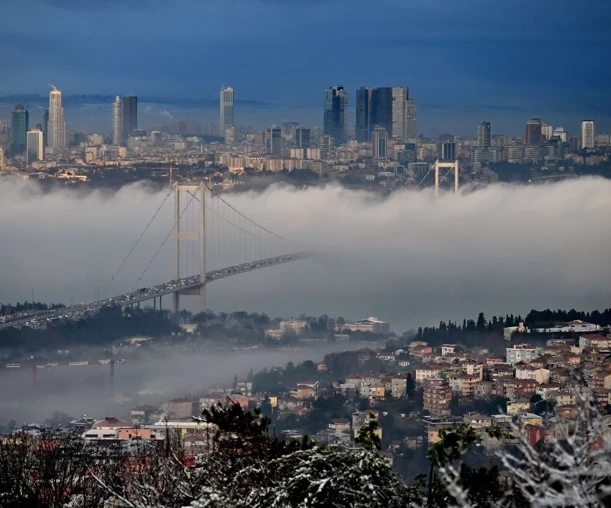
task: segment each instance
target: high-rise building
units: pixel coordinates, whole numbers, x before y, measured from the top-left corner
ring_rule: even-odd
[[[388,144],[388,132],[384,128],[380,126],[376,126],[373,131],[372,136],[372,158],[378,160],[387,158]]]
[[[123,139],[126,140],[131,135],[134,130],[138,129],[138,101],[137,96],[131,95],[122,97],[122,115],[123,135]]]
[[[367,142],[371,141],[372,125],[372,95],[373,89],[369,87],[360,87],[356,93],[356,118],[355,137],[358,142]]]
[[[581,123],[581,149],[594,148],[595,144],[595,122],[592,120],[583,120]]]
[[[117,146],[121,146],[123,143],[123,106],[121,97],[117,96],[113,104],[112,110],[113,126],[113,145]]]
[[[408,139],[408,109],[409,91],[408,87],[392,87],[392,137],[405,141]]]
[[[49,126],[49,110],[50,109],[46,108],[43,117],[43,128],[44,146],[47,147],[49,146],[48,138]]]
[[[272,155],[279,156],[282,154],[282,141],[281,130],[278,126],[273,126],[266,130],[266,136],[267,152]]]
[[[301,148],[306,149],[311,147],[311,129],[304,127],[298,127],[295,132],[295,144],[297,148]]]
[[[347,136],[347,123],[348,103],[347,90],[342,86],[333,86],[325,90],[324,95],[324,120],[323,124],[324,134],[333,137],[337,146],[345,143]]]
[[[527,146],[532,146],[539,145],[542,140],[542,122],[540,118],[533,118],[527,122],[525,132],[524,144]]]
[[[491,122],[487,121],[483,121],[478,127],[477,136],[477,146],[483,149],[487,149],[491,147]]]
[[[49,121],[48,146],[53,149],[61,149],[65,147],[65,140],[66,128],[64,115],[64,111],[62,105],[62,96],[61,91],[54,87],[50,92],[49,101]]]
[[[542,131],[541,129],[542,135],[542,141],[547,141],[551,140],[553,133],[553,126],[545,123],[542,123]]]
[[[13,109],[11,116],[11,141],[10,150],[12,155],[21,155],[25,153],[27,144],[26,135],[29,129],[29,114],[26,108],[21,103]]]
[[[27,132],[27,162],[30,163],[36,161],[40,161],[44,160],[44,135],[42,130],[38,128]]]
[[[456,160],[456,143],[452,141],[445,141],[440,143],[439,152],[439,159],[442,161],[452,161]]]
[[[0,170],[4,170],[4,149],[1,145],[0,148]]]
[[[389,87],[382,87],[380,88],[374,88],[372,94],[372,126],[374,127],[379,126],[385,129],[387,133],[392,133],[392,105],[393,89]]]
[[[407,112],[407,139],[414,139],[417,137],[416,122],[416,115],[417,109],[415,100],[409,99],[406,106]]]
[[[222,87],[220,93],[220,131],[223,135],[226,129],[234,127],[234,89],[230,87]]]

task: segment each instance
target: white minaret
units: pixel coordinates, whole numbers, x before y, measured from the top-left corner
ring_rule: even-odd
[[[118,146],[122,145],[123,131],[123,104],[120,96],[117,96],[113,105],[113,145]]]
[[[62,95],[60,90],[53,86],[49,96],[49,120],[48,147],[56,149],[60,149],[65,147],[65,122],[62,104]]]

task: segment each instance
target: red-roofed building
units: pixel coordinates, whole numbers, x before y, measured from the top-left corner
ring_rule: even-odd
[[[132,428],[132,423],[123,421],[115,417],[106,417],[102,420],[98,421],[93,424],[92,429],[101,430],[113,430],[123,428]]]

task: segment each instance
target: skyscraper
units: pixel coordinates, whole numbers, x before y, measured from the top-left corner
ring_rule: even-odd
[[[220,133],[223,137],[226,129],[229,128],[234,127],[234,89],[230,87],[222,87],[220,93]]]
[[[374,88],[372,94],[372,127],[378,126],[383,127],[387,133],[392,133],[392,96],[393,89],[389,87],[383,87],[379,88]]]
[[[2,146],[0,146],[0,170],[4,170],[4,150]]]
[[[487,149],[491,147],[491,122],[487,121],[483,121],[478,127],[477,134],[477,143],[478,147],[483,149]]]
[[[539,145],[542,139],[542,122],[540,118],[533,118],[527,122],[525,131],[525,135],[524,144],[528,146],[532,146]]]
[[[36,161],[40,161],[44,160],[44,136],[42,130],[39,128],[37,128],[27,132],[27,162],[30,163]]]
[[[440,157],[438,158],[442,161],[452,161],[456,160],[456,146],[455,142],[451,141],[445,141],[440,144],[439,151]]]
[[[392,137],[405,141],[408,139],[408,107],[409,91],[408,87],[392,87]]]
[[[360,87],[356,93],[356,140],[359,142],[367,142],[371,141],[372,125],[372,95],[373,89],[369,87]]]
[[[406,127],[407,135],[407,139],[413,139],[417,137],[416,121],[416,117],[417,109],[415,100],[409,99],[406,106],[407,124],[407,129]]]
[[[137,96],[131,95],[122,97],[122,113],[123,135],[123,139],[126,140],[132,133],[132,132],[138,128],[138,101]]]
[[[117,146],[121,146],[123,141],[123,106],[122,101],[120,96],[117,96],[113,104],[112,110],[113,124],[113,145]]]
[[[279,156],[282,154],[282,141],[281,130],[278,126],[273,126],[267,130],[266,135],[266,139],[267,149],[268,153],[272,155]]]
[[[297,148],[301,148],[306,149],[311,147],[311,129],[304,127],[298,127],[295,132],[295,144]]]
[[[583,120],[581,123],[581,149],[594,148],[595,144],[595,122],[592,120]]]
[[[21,104],[18,104],[13,110],[11,116],[11,146],[10,150],[12,155],[23,155],[26,151],[26,135],[29,128],[29,114],[25,107]]]
[[[50,148],[57,149],[61,149],[65,147],[65,135],[66,129],[65,124],[64,111],[62,105],[62,96],[61,91],[54,87],[50,92],[49,101],[49,122],[48,145]]]
[[[324,124],[323,129],[325,134],[333,137],[337,146],[345,143],[347,136],[347,113],[348,107],[347,90],[342,86],[333,86],[324,91]]]
[[[43,130],[44,146],[47,147],[49,146],[48,140],[49,124],[49,110],[50,109],[46,108],[43,117]]]
[[[388,136],[387,130],[380,126],[376,126],[372,133],[372,155],[373,159],[383,159],[387,158]]]

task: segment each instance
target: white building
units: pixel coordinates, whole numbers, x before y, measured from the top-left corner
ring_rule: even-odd
[[[409,92],[407,87],[392,87],[392,130],[391,137],[400,139],[404,141],[408,140],[408,96]]]
[[[523,362],[527,363],[533,360],[538,357],[541,353],[541,349],[528,344],[520,344],[506,349],[506,362],[513,365],[519,362]]]
[[[27,162],[30,163],[36,161],[40,161],[44,160],[44,137],[43,132],[39,129],[35,129],[27,132],[26,139],[27,151],[26,149],[27,158]]]
[[[113,145],[118,146],[122,145],[123,137],[123,107],[121,97],[117,96],[113,105]]]
[[[581,123],[581,149],[590,148],[594,148],[595,144],[594,142],[595,136],[595,122],[592,120],[583,120]]]
[[[220,132],[224,134],[227,128],[234,127],[234,89],[230,87],[222,87],[220,93]]]
[[[48,147],[55,149],[61,149],[65,147],[65,124],[64,111],[62,105],[62,96],[61,91],[54,87],[50,92],[49,99]]]

